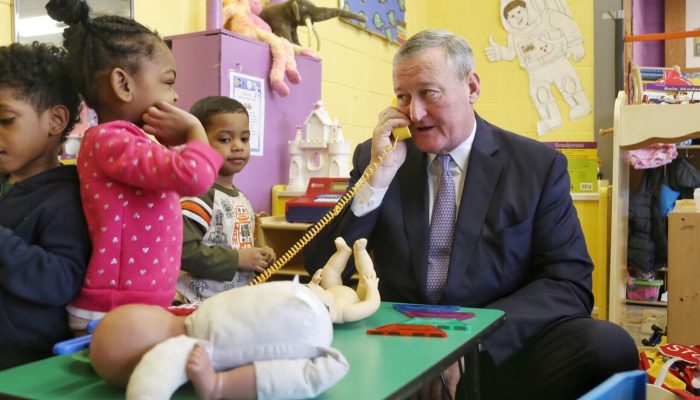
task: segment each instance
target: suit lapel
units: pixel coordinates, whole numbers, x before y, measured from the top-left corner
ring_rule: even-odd
[[[498,147],[490,128],[482,119],[477,116],[477,125],[476,134],[470,155],[454,232],[453,243],[444,302],[450,302],[450,293],[459,294],[455,293],[461,285],[481,231],[494,191],[497,186],[499,176],[503,167],[502,162],[495,157]]]
[[[425,293],[425,269],[428,233],[428,195],[427,182],[426,155],[418,150],[412,141],[407,141],[407,154],[405,162],[399,172],[399,180],[402,203],[404,226],[408,242],[411,254],[411,262],[414,276],[420,287],[421,293]]]

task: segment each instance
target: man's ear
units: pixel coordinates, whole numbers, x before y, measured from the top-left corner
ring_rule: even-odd
[[[465,81],[466,88],[464,88],[469,90],[468,95],[470,104],[474,104],[478,99],[480,95],[480,79],[477,73],[472,70],[467,75]]]
[[[49,136],[62,135],[69,121],[70,113],[66,106],[62,105],[55,105],[48,108],[49,115]]]
[[[130,74],[121,68],[113,68],[109,74],[110,86],[113,92],[118,99],[124,102],[130,102],[134,97],[134,82]]]

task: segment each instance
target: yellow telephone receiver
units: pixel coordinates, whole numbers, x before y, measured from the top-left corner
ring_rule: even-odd
[[[408,127],[400,127],[392,129],[392,134],[396,140],[379,151],[377,157],[370,162],[370,164],[358,181],[339,199],[333,208],[307,230],[301,238],[299,239],[269,267],[248,284],[253,285],[265,282],[276,272],[280,269],[312,240],[327,224],[341,212],[347,203],[351,201],[357,191],[361,187],[369,180],[386,157],[389,150],[394,150],[397,142],[409,139],[412,136]],[[398,99],[392,98],[392,106],[396,106]]]
[[[394,137],[397,141],[402,141],[407,139],[411,137],[411,135],[410,131],[408,127],[399,127],[394,129],[393,128],[392,133]],[[397,99],[398,98],[394,97],[391,104],[394,107],[398,106],[397,105]]]

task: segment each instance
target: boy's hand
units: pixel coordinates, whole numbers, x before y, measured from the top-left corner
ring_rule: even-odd
[[[153,106],[149,107],[147,111],[143,116],[143,131],[154,136],[163,144],[168,147],[176,146],[192,140],[197,140],[208,144],[208,141],[205,130],[199,120],[191,114],[175,106],[165,102],[160,101]]]
[[[265,245],[260,248],[264,251],[265,258],[268,263],[268,265],[271,265],[276,259],[276,255],[274,251],[271,247]]]
[[[263,272],[270,264],[267,259],[267,252],[262,248],[254,248],[238,249],[238,268],[240,269],[253,271],[257,273]]]

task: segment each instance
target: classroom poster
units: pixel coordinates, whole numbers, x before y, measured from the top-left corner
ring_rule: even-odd
[[[340,0],[340,6],[346,10],[366,16],[367,22],[362,23],[352,20],[342,19],[343,21],[386,39],[393,43],[401,44],[407,40],[405,12],[406,14],[406,0]]]
[[[229,73],[230,91],[229,96],[243,104],[247,111],[249,116],[250,136],[250,156],[263,156],[264,140],[265,99],[264,92],[265,83],[263,79],[239,73],[231,69]]]

